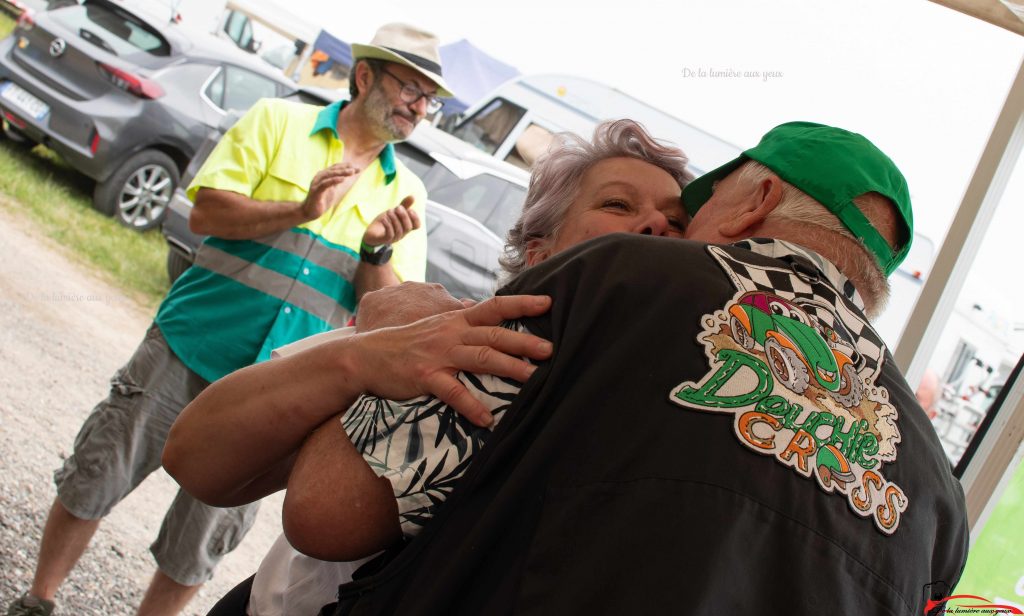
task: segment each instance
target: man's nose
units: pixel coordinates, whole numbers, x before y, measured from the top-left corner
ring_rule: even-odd
[[[410,109],[420,117],[425,117],[427,113],[427,101],[425,97],[421,96],[413,103],[408,105]]]

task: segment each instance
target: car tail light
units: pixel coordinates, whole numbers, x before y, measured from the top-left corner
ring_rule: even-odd
[[[19,118],[9,112],[5,111],[3,115],[5,119],[16,127],[20,129],[25,129],[27,126],[25,122]]]
[[[100,61],[97,65],[101,73],[115,86],[129,93],[141,98],[156,99],[164,95],[164,90],[160,85],[153,81],[130,73]]]
[[[91,135],[89,145],[91,154],[95,155],[97,151],[100,144],[100,136],[97,130],[94,128]]]

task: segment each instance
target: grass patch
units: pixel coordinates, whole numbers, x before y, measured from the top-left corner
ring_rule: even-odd
[[[66,166],[51,152],[39,146],[30,152],[7,141],[0,141],[0,190],[7,198],[0,201],[0,206],[27,218],[40,233],[58,242],[72,258],[92,266],[109,275],[114,283],[149,307],[155,307],[168,289],[169,285],[165,269],[167,246],[159,230],[138,233],[95,211],[91,206],[92,181]]]
[[[142,234],[125,227],[91,208],[91,195],[94,184],[91,180],[70,168],[53,152],[41,146],[29,150],[0,137],[0,194],[8,198],[0,200],[1,207],[29,220],[40,233],[58,242],[72,258],[90,265],[108,275],[114,283],[148,307],[155,307],[169,288],[165,267],[167,250],[166,244],[158,228]],[[0,13],[0,37],[8,33],[14,28],[14,21]]]

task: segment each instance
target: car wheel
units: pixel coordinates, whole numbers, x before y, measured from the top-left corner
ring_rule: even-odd
[[[809,385],[809,376],[807,366],[801,361],[793,350],[783,346],[774,338],[769,337],[765,340],[764,349],[771,371],[783,385],[795,393],[802,394]]]
[[[863,398],[864,390],[863,384],[853,365],[849,363],[842,368],[840,379],[840,387],[838,391],[831,393],[832,397],[838,402],[846,408],[853,408],[859,405]]]
[[[755,345],[755,341],[750,333],[739,320],[736,316],[732,316],[730,320],[730,326],[734,340],[744,349],[747,351],[752,351]]]
[[[166,268],[170,283],[172,284],[191,266],[192,262],[175,249],[169,249],[168,252]]]
[[[106,180],[97,184],[93,197],[93,205],[98,211],[114,217],[125,226],[141,231],[155,227],[162,222],[174,191],[180,179],[179,171],[173,160],[164,153],[154,150],[145,150],[130,157]]]

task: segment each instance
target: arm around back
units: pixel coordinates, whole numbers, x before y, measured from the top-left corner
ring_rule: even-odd
[[[423,394],[435,394],[478,425],[487,425],[491,413],[454,378],[459,370],[489,373],[525,381],[535,368],[520,356],[540,360],[550,356],[551,346],[535,336],[499,327],[501,321],[544,313],[550,305],[550,298],[525,296],[495,298],[471,308],[443,313],[403,327],[393,327],[323,343],[294,355],[247,367],[214,382],[186,407],[172,427],[162,456],[165,469],[193,496],[214,506],[231,506],[254,500],[280,487],[291,460],[309,434],[328,419],[345,410],[363,391],[394,399],[406,399]]]
[[[163,465],[185,490],[203,502],[216,506],[234,506],[253,501],[284,487],[294,455],[312,430],[348,406],[365,387],[356,381],[357,367],[349,361],[359,355],[348,351],[349,340],[338,340],[322,344],[306,352],[244,368],[213,383],[184,409],[171,429],[163,453]]]

